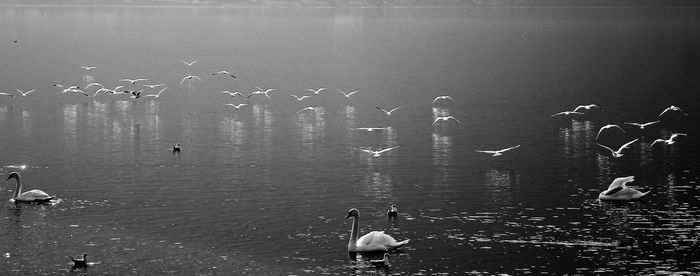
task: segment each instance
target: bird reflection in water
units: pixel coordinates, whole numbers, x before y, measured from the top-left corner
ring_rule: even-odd
[[[309,156],[313,156],[313,152],[311,151],[316,143],[321,141],[324,137],[325,123],[324,117],[325,111],[323,107],[317,107],[316,110],[312,110],[307,112],[297,113],[297,124],[302,144]]]
[[[355,129],[356,108],[352,106],[348,105],[345,106],[344,112],[346,123],[346,127],[348,131],[351,131],[354,127]]]
[[[385,203],[388,199],[393,198],[392,191],[392,177],[388,174],[377,171],[365,173],[365,179],[363,180],[363,184],[362,193],[363,195],[373,199],[376,203]]]
[[[509,204],[510,200],[511,200],[510,196],[512,192],[513,186],[517,186],[520,182],[520,175],[517,171],[505,168],[495,168],[488,170],[485,174],[486,182],[487,186],[489,186],[493,202],[501,204]]]

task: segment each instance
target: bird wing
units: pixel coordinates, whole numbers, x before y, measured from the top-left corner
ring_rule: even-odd
[[[349,97],[354,94],[360,91],[358,90],[356,90],[349,93],[345,95],[348,97]]]
[[[349,95],[345,93],[345,92],[338,88],[336,88],[338,92],[339,92],[345,96],[347,97]]]
[[[650,122],[644,124],[644,126],[646,126],[654,124],[661,122],[657,120],[658,121],[654,121]]]
[[[118,80],[121,81],[133,82],[135,80],[125,78],[123,79]]]
[[[619,129],[624,133],[626,133],[626,131],[618,125],[614,124],[616,125],[610,125],[610,127],[614,127]]]
[[[458,120],[458,119],[453,116],[449,116],[448,118],[450,118],[454,120],[460,124],[462,123]]]
[[[513,146],[505,149],[500,150],[500,152],[504,152],[510,150],[515,149],[521,146],[519,145],[515,145],[517,146]]]
[[[606,149],[607,149],[612,152],[616,152],[614,150],[609,147],[606,146],[598,143],[596,144],[598,145]]]
[[[402,107],[403,106],[400,106],[396,107],[390,110],[388,113],[391,113],[396,110]]]
[[[587,106],[583,105],[580,105],[578,106],[572,111],[576,112],[580,109],[587,109]]]
[[[499,151],[487,150],[475,150],[475,152],[486,153],[490,154],[494,154],[498,152]]]
[[[665,109],[658,115],[659,117],[662,116],[662,115],[670,110],[672,110],[672,107],[668,107]]]
[[[379,107],[375,107],[378,109],[386,113],[390,113],[389,112]]]
[[[635,139],[624,144],[617,150],[620,151],[621,151],[621,150],[626,148],[633,143],[639,140],[638,138],[636,139]]]
[[[624,122],[624,124],[632,125],[640,127],[644,126],[645,124],[638,123]]]
[[[392,147],[384,149],[383,149],[377,152],[377,153],[381,153],[389,151],[400,147],[401,146],[394,146],[396,147]]]
[[[662,139],[657,139],[655,140],[654,140],[650,146],[651,147],[652,147],[658,142],[666,142],[666,140]]]
[[[180,84],[181,86],[183,84],[185,80],[189,78],[189,76],[184,77],[181,81]]]
[[[559,112],[551,115],[552,117],[560,115],[565,115],[569,113],[566,111],[562,111],[564,112]]]
[[[164,88],[160,90],[157,94],[158,95],[159,95],[169,87],[164,87]]]

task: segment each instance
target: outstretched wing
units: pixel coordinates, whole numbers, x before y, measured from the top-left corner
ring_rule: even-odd
[[[633,143],[639,140],[638,138],[636,139],[635,139],[626,143],[619,148],[618,151],[620,151],[626,148]]]
[[[392,147],[384,149],[383,149],[379,151],[377,152],[381,154],[381,153],[389,151],[400,147],[401,146],[394,146],[396,147]]]

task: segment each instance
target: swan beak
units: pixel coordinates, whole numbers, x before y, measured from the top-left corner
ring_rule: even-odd
[[[351,217],[351,215],[349,214],[347,215],[346,215],[345,219],[347,219]]]

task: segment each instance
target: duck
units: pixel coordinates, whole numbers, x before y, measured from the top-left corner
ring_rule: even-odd
[[[396,219],[398,215],[398,211],[396,206],[397,205],[393,204],[390,206],[390,210],[387,211],[387,215],[389,218],[390,219]]]
[[[88,265],[87,259],[87,255],[88,254],[84,253],[82,254],[82,258],[77,259],[71,256],[68,256],[72,261],[74,265],[73,266],[74,268],[83,267],[87,267]]]
[[[174,153],[178,153],[181,152],[182,148],[181,144],[179,143],[178,143],[174,146],[173,147],[173,151]]]
[[[625,183],[634,182],[634,176],[628,176],[624,177],[617,178],[611,183],[607,190],[600,193],[599,198],[600,200],[609,201],[631,201],[640,199],[645,196],[650,192],[641,192],[633,188],[627,187]]]
[[[352,208],[348,212],[345,218],[346,220],[352,217],[353,221],[351,231],[350,239],[348,243],[348,252],[352,253],[365,252],[386,252],[393,251],[409,243],[410,239],[398,242],[392,237],[384,233],[384,231],[373,231],[358,238],[359,234],[359,212],[356,208]]]
[[[369,262],[374,265],[377,269],[384,268],[384,269],[388,269],[390,264],[389,261],[389,253],[384,253],[383,256],[383,258],[378,260],[370,260]]]
[[[31,190],[23,193],[21,192],[22,188],[21,178],[19,172],[11,172],[8,176],[7,181],[13,178],[16,180],[16,184],[15,191],[11,199],[12,201],[17,202],[48,202],[56,196],[50,196],[43,191],[36,189]]]

